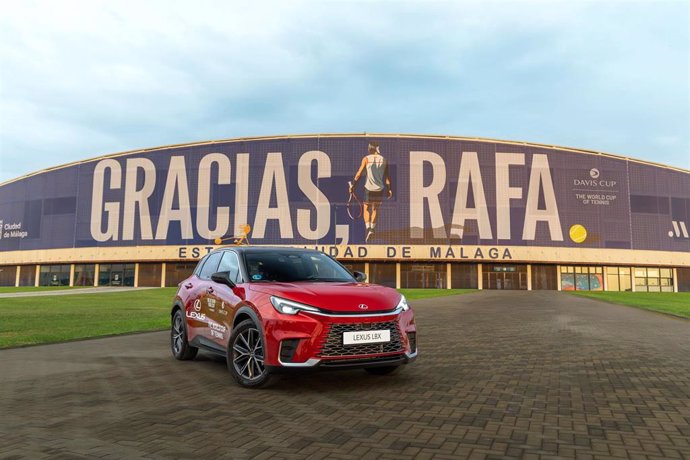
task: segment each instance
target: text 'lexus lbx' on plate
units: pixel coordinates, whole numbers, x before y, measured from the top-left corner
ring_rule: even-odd
[[[392,288],[363,283],[365,276],[358,272],[351,273],[339,263],[327,255],[315,250],[242,246],[217,249],[202,259],[191,276],[180,284],[172,310],[171,346],[173,355],[180,360],[193,359],[201,349],[225,356],[232,375],[239,384],[246,387],[259,387],[267,383],[273,375],[287,370],[363,368],[373,374],[388,374],[417,356],[415,315],[403,296]]]

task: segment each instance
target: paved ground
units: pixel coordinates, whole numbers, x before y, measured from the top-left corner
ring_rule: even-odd
[[[419,325],[420,359],[395,376],[376,377],[357,371],[285,378],[273,389],[254,391],[240,389],[232,383],[224,363],[205,356],[185,364],[171,359],[165,332],[0,351],[0,457],[55,458],[63,457],[246,458],[374,458],[550,457],[605,458],[690,458],[690,321],[552,292],[486,292],[415,302]]]
[[[141,287],[137,288],[131,287],[95,287],[93,288],[86,288],[49,290],[16,292],[0,293],[0,298],[24,297],[47,296],[62,295],[85,294],[112,292],[122,292],[132,290],[136,290],[153,289],[149,287]]]

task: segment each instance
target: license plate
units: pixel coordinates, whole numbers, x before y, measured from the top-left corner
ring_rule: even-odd
[[[363,331],[343,332],[343,345],[351,345],[373,343],[381,343],[390,342],[390,330],[374,330],[370,331]]]

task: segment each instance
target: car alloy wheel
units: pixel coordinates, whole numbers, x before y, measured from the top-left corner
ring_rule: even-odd
[[[235,338],[232,346],[233,364],[235,370],[239,376],[249,381],[255,381],[263,377],[266,371],[264,363],[264,351],[261,333],[256,327],[249,327],[240,332]]]
[[[175,355],[181,354],[184,344],[185,337],[183,321],[181,315],[175,315],[171,334],[173,351]]]
[[[187,341],[186,326],[184,316],[182,310],[176,310],[173,316],[170,333],[171,346],[171,350],[174,357],[179,360],[189,360],[194,359],[198,351],[198,348],[191,346]]]

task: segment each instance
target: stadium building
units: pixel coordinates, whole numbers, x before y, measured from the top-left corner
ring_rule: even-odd
[[[0,184],[0,286],[174,286],[191,273],[198,259],[221,244],[282,245],[318,248],[335,257],[351,269],[365,272],[371,282],[404,288],[452,288],[644,291],[657,292],[690,291],[690,171],[600,152],[520,142],[446,136],[346,134],[244,138],[176,145],[118,153],[43,170]]]

